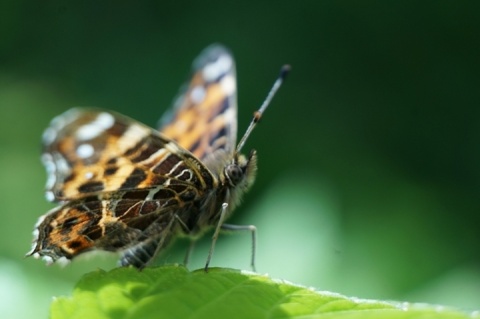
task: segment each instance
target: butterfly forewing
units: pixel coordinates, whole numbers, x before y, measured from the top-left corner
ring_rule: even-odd
[[[200,191],[211,188],[215,180],[196,158],[173,142],[144,125],[122,115],[97,110],[73,109],[54,119],[44,135],[44,153],[42,157],[48,173],[47,198],[57,200],[71,200],[107,192],[124,191],[156,187],[160,186],[167,187],[172,184],[181,184]]]
[[[171,113],[167,113],[161,120],[159,130],[166,136],[174,140],[180,145],[191,152],[199,159],[205,162],[208,158],[215,157],[216,152],[224,152],[230,156],[234,151],[236,141],[237,123],[236,79],[234,59],[228,50],[218,45],[213,45],[208,48],[195,61],[193,65],[193,72],[190,82],[186,84],[175,104]]]

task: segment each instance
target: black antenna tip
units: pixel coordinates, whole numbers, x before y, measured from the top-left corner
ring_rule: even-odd
[[[285,79],[288,74],[291,70],[291,66],[287,64],[285,65],[283,65],[280,72],[280,77],[282,80]]]

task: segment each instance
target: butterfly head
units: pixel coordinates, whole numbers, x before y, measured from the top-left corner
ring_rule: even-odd
[[[257,167],[257,158],[256,151],[252,150],[248,157],[241,154],[236,154],[231,162],[225,167],[224,172],[225,180],[229,187],[233,189],[238,189],[244,191],[248,190],[252,185],[255,179]]]

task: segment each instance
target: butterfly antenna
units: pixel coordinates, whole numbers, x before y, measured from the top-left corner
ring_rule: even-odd
[[[238,153],[240,152],[249,136],[257,124],[261,119],[263,114],[271,102],[271,101],[287,76],[291,69],[290,65],[284,65],[281,69],[280,73],[269,92],[266,98],[259,109],[255,112],[253,118],[251,122],[242,138],[238,144],[236,151]]]

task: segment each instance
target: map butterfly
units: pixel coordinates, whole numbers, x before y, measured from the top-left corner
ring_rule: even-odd
[[[234,60],[228,50],[220,45],[211,45],[194,61],[192,78],[170,112],[163,116],[157,129],[153,129],[121,114],[98,109],[74,108],[55,118],[44,132],[42,161],[48,173],[46,199],[61,204],[38,219],[34,232],[33,248],[26,256],[41,257],[48,265],[58,261],[68,261],[85,252],[95,250],[121,252],[120,265],[143,268],[176,237],[184,235],[195,239],[211,227],[215,229],[205,269],[209,264],[219,232],[223,229],[252,231],[252,267],[254,267],[255,245],[255,227],[232,225],[224,223],[238,204],[242,195],[253,184],[257,167],[257,155],[253,149],[248,156],[240,155],[240,150],[288,72],[288,66],[284,67],[262,107],[258,110],[240,143],[235,148],[237,128],[236,81]]]

